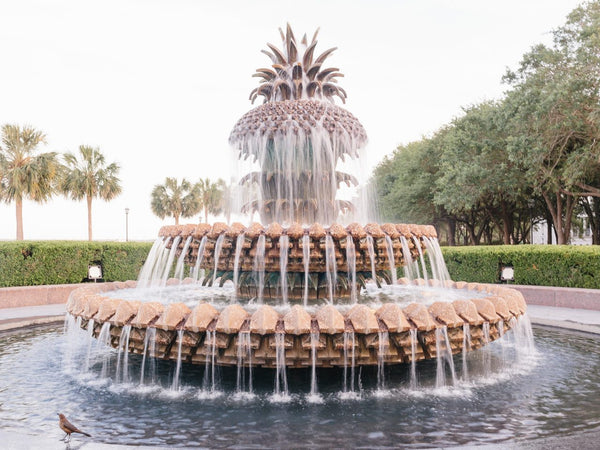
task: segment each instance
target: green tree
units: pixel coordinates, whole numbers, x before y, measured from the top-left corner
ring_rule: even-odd
[[[64,155],[64,172],[60,182],[60,190],[66,196],[78,201],[85,198],[87,206],[88,234],[88,240],[92,241],[92,201],[95,197],[109,202],[123,191],[118,177],[119,165],[114,163],[107,164],[104,156],[98,148],[82,145],[79,148],[79,154],[68,153]]]
[[[24,199],[29,199],[38,202],[44,202],[50,199],[56,190],[55,182],[60,168],[56,152],[51,152],[36,154],[38,145],[46,143],[46,135],[30,126],[22,126],[5,123],[2,127],[2,145],[0,149],[0,200],[9,203],[15,202],[16,208],[16,240],[23,240],[23,223],[22,212]]]
[[[202,201],[197,184],[193,184],[183,178],[180,184],[177,179],[172,177],[167,177],[164,184],[155,186],[152,191],[151,196],[151,208],[154,214],[163,219],[168,216],[175,218],[175,224],[178,225],[180,217],[187,218],[191,217],[200,212],[202,205]]]
[[[479,234],[494,229],[499,233],[504,244],[508,244],[521,241],[524,237],[516,223],[523,216],[522,211],[528,209],[527,200],[531,192],[524,180],[524,170],[516,163],[510,159],[507,150],[507,139],[511,131],[510,124],[500,102],[485,102],[466,109],[464,116],[454,120],[441,142],[442,148],[440,159],[441,176],[437,180],[435,202],[457,215],[465,214],[478,216]],[[479,238],[473,224],[467,224],[473,243],[479,243]],[[488,236],[490,242],[493,238]]]
[[[224,203],[226,199],[227,190],[227,186],[223,179],[219,179],[214,183],[208,178],[200,180],[196,185],[196,189],[198,190],[200,196],[201,208],[204,213],[204,219],[205,223],[208,223],[208,213],[215,215],[221,213],[226,205]]]
[[[508,71],[504,79],[514,87],[507,97],[507,102],[514,108],[516,133],[509,142],[509,152],[513,161],[518,161],[525,167],[528,180],[545,202],[552,219],[559,244],[567,243],[572,222],[573,212],[580,198],[584,196],[600,197],[597,173],[600,169],[600,58],[600,1],[586,3],[572,12],[564,26],[554,31],[552,47],[538,45],[525,55],[516,71]]]

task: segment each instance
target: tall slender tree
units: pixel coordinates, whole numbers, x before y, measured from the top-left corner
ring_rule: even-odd
[[[51,152],[36,154],[38,146],[47,142],[45,134],[28,125],[22,126],[5,123],[2,127],[2,146],[0,146],[0,200],[9,203],[15,202],[16,208],[16,240],[23,240],[23,221],[22,212],[24,199],[29,199],[38,202],[44,202],[50,199],[55,192],[56,188],[55,183],[60,167],[56,152]]]
[[[110,201],[120,194],[122,190],[118,176],[119,166],[116,162],[107,164],[104,156],[98,148],[80,145],[78,155],[68,153],[63,156],[65,162],[64,171],[60,184],[60,190],[66,196],[74,200],[86,199],[88,218],[88,239],[92,241],[92,199],[99,198],[106,201]]]
[[[204,212],[204,221],[208,224],[208,213],[215,215],[221,213],[223,210],[224,204],[223,204],[226,188],[226,184],[224,180],[220,179],[213,183],[207,178],[200,180],[196,185],[200,195],[202,208]]]
[[[168,216],[175,218],[175,224],[178,225],[180,217],[188,218],[193,216],[201,211],[202,205],[198,184],[194,184],[183,178],[180,185],[177,178],[167,177],[164,184],[156,185],[152,191],[151,196],[151,208],[154,214],[163,219]]]

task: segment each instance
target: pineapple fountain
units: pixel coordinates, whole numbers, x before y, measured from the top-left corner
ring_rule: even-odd
[[[527,328],[526,305],[520,292],[506,287],[450,281],[442,258],[433,226],[366,223],[338,224],[356,212],[352,201],[338,198],[340,185],[357,186],[356,177],[340,169],[345,160],[356,160],[367,139],[363,126],[351,113],[333,103],[336,97],[345,103],[346,92],[336,83],[343,74],[324,63],[335,47],[316,56],[317,34],[297,40],[289,26],[281,32],[282,50],[268,43],[271,66],[256,71],[261,84],[251,92],[250,99],[263,98],[263,104],[246,113],[235,125],[229,139],[239,159],[252,166],[239,180],[247,194],[240,210],[247,214],[258,213],[262,223],[167,226],[162,228],[137,281],[95,284],[74,291],[67,304],[70,322],[124,354],[143,354],[142,379],[147,357],[177,361],[173,386],[177,386],[182,363],[205,365],[205,378],[215,386],[215,366],[234,366],[239,372],[257,367],[277,369],[276,389],[284,385],[286,368],[313,368],[312,392],[316,391],[316,367],[332,367],[347,368],[410,364],[413,384],[416,360],[435,359],[453,373],[452,354],[475,350],[502,336],[507,330]],[[404,276],[397,279],[397,269],[403,268]]]

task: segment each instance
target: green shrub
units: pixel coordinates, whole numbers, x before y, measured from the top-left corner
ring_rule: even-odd
[[[151,243],[128,242],[126,243],[108,242],[62,241],[22,241],[18,242],[0,242],[0,287],[74,283],[78,283],[87,279],[88,264],[101,264],[103,271],[103,281],[122,281],[130,279],[136,279],[139,272],[151,247]]]
[[[510,246],[443,247],[442,251],[452,280],[492,283],[498,282],[501,265],[510,265],[514,266],[515,284],[566,287],[572,287],[600,289],[600,246],[590,246],[521,245]]]

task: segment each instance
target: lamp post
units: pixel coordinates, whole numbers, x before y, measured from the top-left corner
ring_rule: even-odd
[[[126,228],[126,242],[128,242],[128,215],[130,210],[129,208],[125,208],[126,224],[125,222]]]

